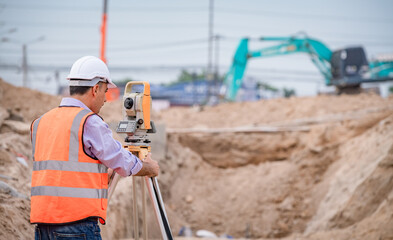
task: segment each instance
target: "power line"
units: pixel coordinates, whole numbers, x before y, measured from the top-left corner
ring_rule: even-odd
[[[152,49],[160,48],[181,46],[199,44],[203,44],[207,43],[207,39],[199,38],[197,39],[192,39],[188,40],[176,41],[169,42],[156,44],[140,44],[142,45],[134,44],[130,45],[130,40],[127,40],[127,46],[123,43],[119,43],[118,41],[113,41],[109,42],[109,47],[113,50],[138,50],[143,49],[143,50],[151,48]],[[98,48],[91,48],[91,42],[99,40],[91,40],[82,42],[78,39],[77,41],[67,41],[63,42],[52,38],[52,42],[47,42],[45,48],[41,49],[34,49],[41,51],[54,51],[59,50],[59,45],[61,45],[61,51],[67,52],[72,51],[95,50]],[[356,45],[366,44],[369,46],[393,46],[393,42],[392,42],[365,40],[357,38],[356,40],[344,39],[332,39],[323,42],[330,44],[339,44],[343,45],[347,44]],[[230,42],[238,43],[243,37],[230,37],[222,36],[219,40],[224,40],[223,44]],[[235,48],[227,46],[228,47],[222,46],[228,50],[235,50]],[[264,41],[257,40],[253,42],[268,43],[273,43]],[[10,50],[10,48],[6,47],[8,48],[1,50],[4,51]],[[55,45],[55,48],[50,48],[51,45]],[[67,47],[72,45],[73,47]],[[5,45],[6,43],[2,43]],[[75,47],[76,45],[79,47]]]
[[[159,51],[164,51],[172,48],[172,51],[183,51],[200,50],[200,48],[189,48],[189,46],[197,44],[207,44],[207,39],[203,38],[199,38],[197,39],[192,39],[180,41],[162,43],[160,44],[148,44],[128,46],[122,46],[110,44],[108,48],[111,54],[128,53],[132,52],[145,51],[152,51],[150,50]],[[50,48],[36,49],[38,48],[32,49],[29,52],[33,54],[38,53],[41,55],[55,55],[59,54],[66,55],[72,55],[76,54],[98,52],[98,47],[91,48],[89,43],[89,47],[78,47],[66,48],[62,45],[61,49]],[[367,46],[383,47],[386,46],[393,46],[393,43],[381,42],[368,42],[362,41],[362,44],[367,44]],[[6,49],[2,49],[1,53],[6,54],[19,54],[19,49],[12,50],[8,48]],[[333,40],[328,43],[343,44],[350,44],[346,42],[335,41]],[[237,39],[233,37],[223,37],[223,39],[231,41]],[[225,48],[232,53],[235,51],[235,48]],[[177,49],[173,50],[173,48],[178,48],[181,47],[184,49]]]
[[[349,40],[332,40],[324,41],[322,42],[327,43],[330,45],[349,45],[353,46],[364,45],[371,46],[384,47],[388,46],[393,47],[393,42],[374,41],[361,40],[357,39],[356,41],[352,41],[348,39]],[[266,43],[270,43],[270,45],[275,45],[270,41],[259,41],[257,42]],[[279,43],[281,41],[276,41],[276,43]]]
[[[338,36],[343,37],[350,37],[352,42],[353,41],[359,41],[359,37],[365,38],[373,38],[373,40],[378,39],[393,39],[393,35],[392,34],[388,35],[385,35],[369,33],[361,32],[363,33],[336,32],[320,30],[320,29],[317,31],[313,31],[313,33],[311,34],[306,34],[310,37],[318,37],[318,35]],[[248,37],[255,37],[260,38],[263,32],[267,32],[264,27],[262,28],[258,27],[254,28],[252,28],[255,32],[256,28],[261,34],[257,36],[250,36],[246,35],[238,36],[228,36],[224,35],[225,40],[230,41],[240,40],[241,38]],[[231,26],[223,25],[218,24],[217,26],[226,28],[227,27],[231,27],[235,26],[241,28],[246,28],[250,26],[248,25],[243,25],[231,24]],[[286,36],[290,36],[294,34],[288,34],[290,35],[284,35]],[[272,28],[270,29],[274,29],[276,28]],[[278,34],[274,34],[275,36]]]
[[[157,44],[148,44],[125,46],[119,46],[119,44],[109,44],[109,49],[113,52],[122,51],[120,52],[129,51],[137,51],[154,50],[162,48],[166,48],[181,47],[199,44],[207,44],[208,38],[196,38],[198,39],[193,39],[178,41],[169,42]],[[97,51],[98,47],[90,48],[86,46],[91,46],[91,44],[83,45],[87,47],[79,47],[65,48],[63,43],[61,48],[48,48],[48,47],[40,49],[36,48],[30,51],[34,52],[38,52],[42,53],[49,52],[63,52],[67,53],[69,52],[92,51]],[[366,44],[369,46],[393,46],[393,42],[372,41],[358,40],[360,42],[351,45],[359,45]],[[349,40],[345,40],[329,40],[328,42],[331,44],[351,44]],[[235,41],[234,40],[238,41],[242,38],[226,37],[222,37],[223,40]],[[8,48],[6,49],[2,49],[2,53],[5,52],[9,52],[13,51]],[[272,43],[270,42],[262,41],[258,40],[258,42],[263,43]],[[75,46],[75,42],[69,45]],[[235,49],[227,48],[232,50],[235,51]],[[60,43],[56,42],[56,46]]]
[[[177,47],[175,48],[181,47],[204,43],[208,43],[206,38],[201,38],[199,39],[193,39],[180,41],[170,42],[158,44],[148,44],[132,46],[116,47],[118,46],[112,47],[109,44],[108,48],[110,52],[119,52],[124,53],[122,52],[137,51],[153,50],[169,48]],[[32,49],[28,52],[33,53],[47,54],[45,53],[53,54],[57,54],[62,52],[65,53],[79,53],[82,51],[98,51],[98,47],[96,48],[84,48],[86,47],[64,49],[64,46],[60,49],[50,49],[46,48],[40,49]],[[4,49],[1,53],[9,53],[14,51],[8,49]]]
[[[221,13],[226,13],[239,15],[258,15],[256,16],[266,15],[283,18],[293,18],[322,19],[332,21],[354,21],[377,22],[384,22],[393,21],[393,18],[385,18],[355,17],[351,17],[347,16],[319,14],[305,13],[286,12],[278,11],[270,11],[262,10],[254,11],[247,9],[234,9],[225,7],[223,8],[216,8],[216,12]],[[206,12],[206,8],[201,6],[191,7],[168,6],[162,7],[145,7],[121,6],[115,5],[112,11],[119,12],[128,12],[132,11],[143,12],[169,12],[173,13],[196,12]],[[32,5],[2,4],[7,8],[21,10],[48,10],[71,11],[89,11],[96,12],[100,7],[99,5],[95,6],[75,6],[65,5],[59,6],[51,5],[53,6],[43,5]]]
[[[137,51],[149,49],[149,50],[154,49],[162,48],[173,47],[185,46],[203,43],[207,43],[208,39],[204,38],[199,38],[201,39],[194,39],[181,41],[171,42],[164,43],[160,44],[142,45],[129,48],[130,47],[115,48],[111,48],[111,51]]]
[[[159,65],[110,65],[109,68],[111,72],[118,72],[141,71],[166,70],[193,69],[205,69],[205,64],[200,63],[184,65],[186,64]],[[248,71],[253,75],[260,75],[260,73],[269,73],[277,76],[281,74],[301,76],[321,76],[317,73],[312,71],[301,70],[285,69],[263,68],[249,68]],[[68,71],[71,66],[65,65],[29,65],[29,69],[37,71],[44,71],[63,70]],[[0,69],[20,69],[20,66],[15,64],[0,64]],[[228,70],[230,66],[226,65],[220,65],[219,68]]]
[[[108,23],[111,29],[144,29],[148,28],[153,29],[166,29],[189,28],[206,28],[202,22],[194,23],[165,23],[161,22],[153,23],[137,23],[139,24],[131,23],[130,24],[124,23],[118,23],[111,21]],[[13,21],[11,22],[7,21],[8,24],[13,25],[24,26],[32,28],[45,28],[56,27],[78,29],[84,29],[88,28],[92,31],[97,28],[99,28],[99,23],[90,22],[90,23],[82,22],[84,23],[72,22],[41,22],[27,21],[29,22],[21,21]],[[321,31],[321,33],[326,34],[337,36],[338,35],[342,36],[343,35],[352,36],[350,37],[357,36],[377,38],[392,38],[392,36],[387,36],[368,34],[353,34],[333,32]],[[230,24],[226,25],[217,23],[216,26],[217,28],[222,29],[228,28],[233,29],[236,27],[243,29],[251,29],[256,30],[248,25]],[[239,39],[244,36],[238,37],[226,37],[226,41],[234,41]],[[353,38],[353,40],[347,40],[350,41],[360,41],[359,38]],[[380,42],[375,41],[377,45]]]
[[[97,20],[97,23],[91,22],[51,22],[45,21],[47,22],[42,22],[26,21],[28,22],[20,21],[7,21],[8,24],[12,25],[32,27],[37,28],[53,27],[60,28],[58,27],[65,28],[70,28],[77,29],[90,28],[88,29],[98,28],[100,23]],[[168,22],[168,23],[161,22],[145,24],[147,23],[137,23],[139,24],[131,23],[130,24],[124,23],[115,23],[112,21],[108,23],[111,28],[116,28],[139,29],[139,28],[143,29],[147,28],[158,29],[166,28],[170,29],[175,28],[205,28],[202,22],[194,23],[172,23]]]
[[[268,15],[279,18],[300,18],[324,20],[335,21],[354,21],[375,22],[391,24],[393,20],[392,18],[380,18],[358,17],[354,17],[334,15],[319,14],[303,13],[286,12],[278,11],[269,11],[263,10],[259,11],[255,11],[243,9],[219,8],[218,7],[217,11],[223,13],[227,13],[241,15],[256,15],[260,16],[263,15]]]
[[[172,12],[176,13],[195,12],[205,12],[206,10],[205,8],[200,6],[196,7],[182,7],[176,6],[168,7],[166,4],[166,7],[142,7],[126,6],[122,6],[114,5],[111,11],[120,12],[130,12],[135,11],[142,12],[140,11],[153,12]],[[36,5],[18,5],[14,4],[10,5],[9,4],[4,7],[17,10],[39,10],[43,11],[48,10],[71,11],[75,12],[76,11],[81,11],[96,12],[100,7],[99,5],[95,6],[74,6],[66,5],[60,6]]]

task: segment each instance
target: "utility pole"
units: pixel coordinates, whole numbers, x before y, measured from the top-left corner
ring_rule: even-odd
[[[34,43],[39,42],[45,39],[45,37],[43,36],[40,37],[34,40],[27,43],[23,43],[22,46],[22,65],[23,79],[22,84],[23,82],[23,87],[29,87],[28,80],[28,70],[27,53],[27,46],[30,44]]]
[[[27,46],[28,45],[24,44],[22,46],[22,65],[23,79],[22,84],[23,82],[23,87],[28,87],[27,84],[28,77],[28,73],[27,56]]]
[[[192,77],[193,93],[193,103],[194,107],[196,105],[198,101],[197,100],[197,86],[196,82],[197,78],[197,74],[194,72],[192,73]]]
[[[215,49],[215,65],[214,82],[214,88],[215,92],[214,93],[216,97],[218,93],[217,90],[217,86],[219,82],[219,45],[220,35],[215,35],[215,42],[216,40]]]
[[[208,101],[211,95],[211,90],[212,70],[212,63],[213,53],[212,49],[213,45],[213,27],[214,7],[214,0],[209,0],[209,22],[208,41],[208,62],[206,74],[208,97],[207,95],[207,99]]]
[[[40,37],[32,41],[26,43],[22,43],[19,41],[14,40],[6,37],[0,39],[0,42],[8,42],[13,43],[18,45],[22,45],[22,71],[23,75],[22,82],[23,87],[28,87],[28,71],[27,52],[27,46],[33,43],[39,42],[44,40],[45,38],[44,36],[40,36]],[[7,32],[11,33],[16,31],[16,29],[15,29],[11,29],[11,30]]]
[[[106,63],[105,51],[106,43],[106,34],[107,10],[107,0],[104,0],[103,13],[102,19],[101,32],[101,48],[100,57],[102,61]]]
[[[59,70],[55,70],[55,71],[54,75],[57,86],[57,94],[61,94],[60,79],[60,74]]]

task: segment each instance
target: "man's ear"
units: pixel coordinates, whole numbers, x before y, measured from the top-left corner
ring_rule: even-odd
[[[97,84],[92,87],[92,92],[93,96],[97,96],[95,95],[97,94],[99,89],[99,85]]]

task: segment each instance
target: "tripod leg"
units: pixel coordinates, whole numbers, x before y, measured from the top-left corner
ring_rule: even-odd
[[[134,238],[135,240],[139,240],[139,230],[138,217],[137,200],[136,183],[136,177],[134,176],[132,176],[133,188],[133,207],[134,225]]]
[[[108,186],[108,204],[109,206],[109,202],[112,196],[117,184],[121,177],[121,176],[114,172],[113,172],[110,178]]]
[[[143,227],[143,239],[146,240],[148,239],[148,230],[147,225],[146,208],[146,196],[145,189],[144,180],[141,176],[141,183],[142,201],[142,209]]]
[[[141,197],[142,203],[142,213],[143,227],[142,232],[143,230],[143,239],[146,240],[147,240],[148,236],[147,222],[146,211],[146,198],[145,187],[143,178],[141,178],[141,185],[142,199]],[[148,151],[148,149],[146,148],[138,147],[136,152],[139,159],[143,159],[147,157]]]
[[[172,232],[171,231],[165,210],[165,207],[163,203],[160,191],[157,180],[156,178],[151,178],[145,177],[146,182],[149,192],[151,200],[152,203],[155,211],[155,213],[162,236],[163,240],[173,240]]]

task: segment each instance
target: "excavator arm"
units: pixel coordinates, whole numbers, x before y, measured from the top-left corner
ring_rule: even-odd
[[[233,101],[235,100],[237,93],[241,86],[244,73],[246,69],[247,63],[250,58],[268,57],[293,54],[294,53],[304,53],[308,54],[313,62],[325,79],[325,84],[329,86],[331,85],[335,86],[339,93],[348,91],[352,92],[360,88],[361,83],[370,82],[392,81],[393,77],[393,56],[384,56],[369,63],[366,57],[364,49],[360,46],[343,48],[332,52],[326,45],[319,41],[308,37],[303,33],[290,37],[262,37],[257,40],[262,41],[273,41],[279,44],[250,52],[248,48],[249,39],[245,38],[241,40],[234,56],[232,65],[226,76],[225,81],[224,88],[221,94],[225,96],[226,100]]]
[[[370,75],[372,79],[393,80],[393,55],[384,55],[386,56],[382,56],[378,57],[372,61],[371,61],[369,65],[370,69]]]
[[[332,78],[330,67],[330,63],[332,52],[328,47],[321,42],[303,35],[304,36],[284,37],[262,37],[257,40],[264,41],[272,41],[281,42],[277,45],[268,47],[253,51],[248,50],[248,45],[249,39],[247,38],[242,39],[235,53],[232,65],[225,79],[225,98],[230,101],[234,101],[236,97],[237,93],[241,86],[244,73],[247,65],[248,59],[260,57],[268,57],[292,54],[295,53],[306,53],[310,55],[312,61],[316,66],[324,77],[327,85],[331,85],[330,79]]]

